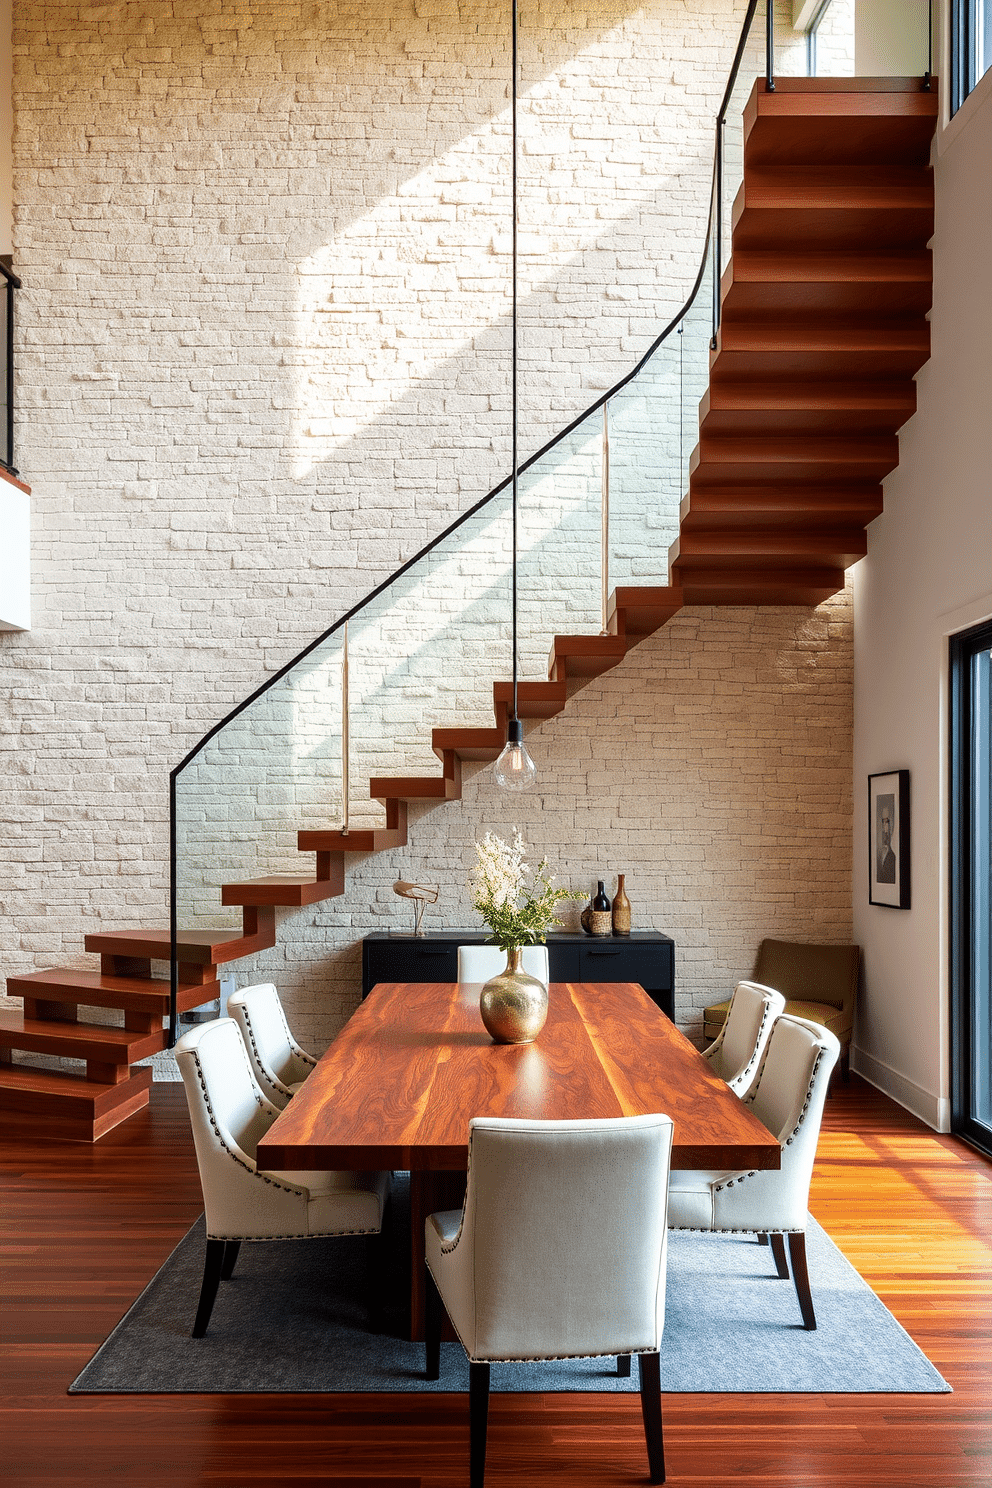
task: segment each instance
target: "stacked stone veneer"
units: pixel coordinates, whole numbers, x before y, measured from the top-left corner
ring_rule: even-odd
[[[504,475],[509,457],[506,6],[445,0],[383,4],[191,3],[15,4],[15,265],[25,284],[18,303],[18,464],[33,489],[34,629],[0,639],[7,710],[0,802],[10,830],[0,972],[82,963],[86,931],[165,922],[167,772],[211,724]],[[847,935],[848,630],[843,603],[820,610],[684,616],[538,732],[547,789],[531,835],[577,881],[625,867],[640,923],[670,930],[679,942],[680,1009],[685,1018],[747,966],[762,933]],[[657,0],[647,5],[523,6],[521,137],[521,449],[534,449],[630,368],[681,301],[696,269],[708,196],[712,119],[740,17],[725,0],[703,8]],[[354,814],[361,818],[367,773],[430,768],[429,725],[489,720],[490,679],[507,671],[506,501],[497,502],[352,630]],[[182,786],[183,888],[190,920],[220,924],[217,884],[295,864],[295,830],[338,819],[338,644],[332,641],[210,748]],[[434,873],[444,884],[438,923],[467,919],[462,886],[474,830],[502,819],[477,775],[459,805],[413,815],[409,849],[353,867],[346,898],[281,920],[279,946],[238,975],[276,976],[305,1040],[325,1041],[355,1004],[360,934],[406,915],[387,887],[395,877]],[[614,580],[663,581],[705,361],[704,326],[692,346],[671,347],[613,412]],[[594,419],[522,483],[521,612],[525,673],[541,676],[553,632],[599,626],[599,429]]]

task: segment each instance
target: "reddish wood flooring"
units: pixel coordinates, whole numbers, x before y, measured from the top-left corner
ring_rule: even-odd
[[[207,1485],[216,1488],[327,1484],[340,1488],[451,1488],[466,1482],[467,1415],[464,1397],[358,1396],[67,1397],[64,1390],[200,1210],[199,1190],[180,1086],[155,1086],[150,1108],[93,1146],[29,1140],[9,1142],[2,1156],[4,1275],[0,1393],[0,1482],[11,1485]],[[830,1102],[810,1207],[955,1388],[946,1396],[665,1396],[669,1483],[700,1485],[898,1485],[903,1488],[942,1488],[992,1482],[992,1361],[991,1354],[992,1166],[954,1139],[938,1137],[855,1079]],[[487,1481],[491,1487],[554,1484],[599,1488],[647,1482],[637,1397],[493,1397]]]

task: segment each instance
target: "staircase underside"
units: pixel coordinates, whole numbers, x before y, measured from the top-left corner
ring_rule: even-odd
[[[928,358],[933,188],[929,157],[938,99],[917,79],[845,80],[779,79],[773,94],[759,80],[745,111],[744,181],[733,208],[732,256],[722,278],[720,330],[711,353],[709,388],[700,405],[700,433],[664,585],[620,587],[611,597],[607,635],[555,636],[545,681],[523,682],[519,689],[519,716],[546,720],[561,711],[574,690],[618,664],[632,647],[666,623],[684,605],[816,605],[842,589],[845,569],[866,553],[868,524],[882,511],[882,480],[898,463],[897,430],[915,410],[915,374]],[[152,976],[152,962],[169,959],[168,930],[136,929],[85,936],[85,949],[101,955],[100,971],[51,970],[8,979],[8,993],[23,998],[23,1012],[0,1012],[0,1119],[28,1122],[35,1133],[93,1141],[147,1103],[151,1072],[132,1063],[166,1046],[161,1021],[168,1008],[168,983]],[[179,1010],[189,1010],[219,995],[218,966],[275,944],[275,908],[306,906],[344,893],[346,854],[394,850],[407,844],[407,803],[459,799],[463,761],[492,761],[505,745],[512,684],[498,680],[493,687],[494,727],[434,728],[431,744],[442,765],[439,775],[373,778],[369,797],[383,803],[386,823],[376,829],[300,831],[299,851],[316,854],[313,872],[223,885],[222,904],[242,907],[243,931],[181,931]],[[14,1050],[82,1060],[82,1074],[43,1071],[9,1063]],[[115,1008],[122,1026],[80,1023],[79,1007]]]

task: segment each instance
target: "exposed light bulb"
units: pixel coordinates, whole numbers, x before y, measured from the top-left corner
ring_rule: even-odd
[[[531,789],[537,782],[537,769],[523,742],[521,721],[517,719],[510,719],[508,725],[508,738],[507,743],[495,763],[493,772],[495,781],[500,788],[513,792],[521,792]]]

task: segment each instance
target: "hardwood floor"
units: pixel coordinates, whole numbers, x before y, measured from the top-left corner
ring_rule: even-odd
[[[332,1485],[336,1488],[452,1488],[467,1481],[467,1399],[448,1396],[156,1396],[68,1397],[64,1390],[200,1211],[199,1188],[181,1087],[157,1085],[149,1108],[93,1146],[7,1136],[0,1159],[4,1266],[0,1392],[0,1480],[9,1485],[209,1485],[214,1488]],[[992,1482],[992,1305],[992,1165],[952,1138],[939,1137],[855,1078],[829,1101],[811,1200],[815,1215],[955,1388],[945,1396],[664,1396],[669,1483],[700,1485],[898,1485],[903,1488],[942,1488]],[[606,1488],[648,1480],[637,1397],[493,1397],[487,1481],[492,1487],[553,1484]]]

